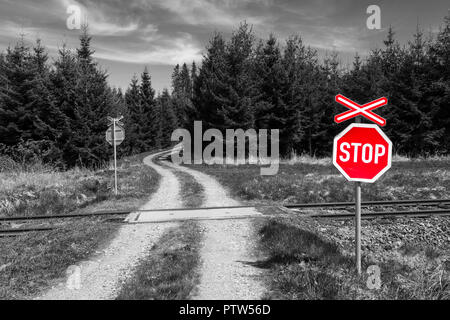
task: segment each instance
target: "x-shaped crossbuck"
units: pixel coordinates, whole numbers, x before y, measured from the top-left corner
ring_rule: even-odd
[[[338,123],[348,120],[359,115],[361,115],[381,126],[383,126],[386,124],[386,120],[378,115],[370,111],[387,104],[388,100],[384,97],[378,99],[363,105],[359,105],[359,104],[351,100],[340,94],[335,97],[335,101],[347,107],[352,110],[348,111],[335,116],[335,122]]]

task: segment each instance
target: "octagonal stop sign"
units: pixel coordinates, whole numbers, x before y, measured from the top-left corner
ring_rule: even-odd
[[[392,142],[377,125],[369,124],[353,123],[338,135],[334,138],[333,157],[333,163],[336,167],[349,181],[374,182],[391,167],[392,149]]]

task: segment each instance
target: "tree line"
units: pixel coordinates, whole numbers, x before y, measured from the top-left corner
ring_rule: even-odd
[[[334,102],[335,95],[340,93],[362,104],[385,95],[389,101],[389,105],[376,111],[388,121],[384,130],[394,143],[394,152],[410,156],[449,154],[450,147],[450,16],[446,16],[437,36],[426,35],[418,28],[408,43],[400,45],[391,27],[381,48],[372,50],[364,60],[356,54],[352,67],[344,69],[335,51],[320,60],[317,51],[305,44],[299,36],[293,36],[282,42],[272,35],[265,39],[257,39],[250,25],[242,23],[227,40],[221,33],[213,33],[200,63],[176,65],[172,74],[172,87],[156,94],[147,68],[138,76],[134,76],[125,92],[110,86],[107,80],[108,75],[93,58],[92,40],[85,27],[81,35],[79,47],[74,51],[63,46],[54,60],[50,61],[46,50],[39,40],[32,46],[27,46],[23,38],[0,55],[0,152],[25,161],[30,158],[36,157],[64,168],[76,166],[98,166],[109,160],[111,151],[104,138],[108,116],[124,115],[126,139],[119,149],[121,155],[129,155],[169,146],[172,131],[179,127],[191,129],[195,120],[202,120],[204,128],[280,129],[280,153],[286,157],[292,153],[325,156],[331,153],[333,137],[345,127],[333,122],[334,114],[345,111],[343,107]]]
[[[280,129],[280,153],[285,156],[291,153],[325,156],[331,154],[333,137],[346,126],[334,123],[334,116],[346,109],[333,101],[335,96],[340,93],[361,104],[371,101],[383,96],[388,97],[389,105],[375,111],[387,119],[387,125],[384,130],[394,143],[394,151],[400,154],[412,156],[439,154],[449,154],[450,148],[450,16],[446,16],[437,36],[424,36],[424,32],[418,27],[411,40],[402,46],[396,39],[394,31],[390,27],[382,47],[371,51],[364,60],[357,53],[351,68],[343,68],[336,53],[332,53],[320,62],[317,51],[305,45],[299,36],[289,37],[282,45],[272,34],[265,40],[256,40],[249,25],[243,23],[232,35],[230,40],[225,41],[221,34],[215,34],[207,47],[199,73],[194,84],[193,94],[194,118],[203,120],[208,126],[223,129],[230,127]]]

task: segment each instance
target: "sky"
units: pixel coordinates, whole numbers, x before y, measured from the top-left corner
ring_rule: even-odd
[[[343,65],[350,65],[356,52],[361,56],[367,55],[370,50],[382,46],[388,27],[392,26],[400,43],[405,44],[410,40],[418,25],[427,34],[437,32],[450,7],[448,0],[393,0],[385,1],[363,0],[174,0],[24,0],[0,0],[0,51],[4,51],[9,45],[14,45],[22,34],[31,43],[40,38],[52,57],[56,57],[59,48],[64,44],[71,48],[77,48],[80,30],[68,28],[67,21],[73,22],[73,11],[67,11],[75,6],[79,7],[81,21],[88,23],[96,58],[102,68],[108,71],[110,85],[126,89],[134,74],[139,76],[145,66],[149,69],[156,92],[170,86],[170,79],[173,68],[176,64],[200,62],[206,45],[212,34],[217,31],[227,37],[244,21],[252,25],[257,38],[267,38],[271,32],[282,42],[291,35],[300,35],[306,44],[318,50],[319,56],[323,57],[333,51],[338,51]],[[380,7],[381,29],[368,29],[366,23],[371,13],[366,12],[369,5],[376,5]]]

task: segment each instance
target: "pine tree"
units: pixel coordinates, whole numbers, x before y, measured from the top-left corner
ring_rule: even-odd
[[[224,130],[228,128],[241,128],[246,129],[254,126],[253,109],[256,98],[255,86],[252,82],[252,58],[254,38],[252,31],[248,24],[243,23],[232,35],[227,45],[220,34],[215,34],[211,40],[202,64],[196,83],[194,104],[197,112],[206,127],[212,127]]]
[[[183,63],[179,76],[182,89],[186,98],[190,98],[190,97],[192,90],[192,85],[191,78],[188,67],[187,67],[186,63]]]
[[[2,95],[3,107],[0,111],[0,134],[3,144],[11,146],[16,145],[21,141],[26,141],[32,138],[33,113],[28,109],[30,102],[29,92],[34,75],[30,67],[31,61],[30,49],[25,44],[23,39],[16,44],[14,48],[8,47],[2,66],[2,73],[6,83],[4,91]]]
[[[41,44],[40,40],[38,40],[32,54],[30,67],[34,72],[34,77],[31,84],[31,87],[28,93],[30,97],[29,110],[34,113],[33,130],[33,135],[32,140],[39,142],[39,148],[41,151],[41,157],[44,162],[52,162],[64,166],[62,159],[62,151],[59,147],[57,142],[61,135],[63,130],[67,124],[67,120],[64,114],[56,105],[56,99],[52,90],[52,84],[50,78],[50,70],[47,63],[48,57],[44,47]]]
[[[77,49],[78,72],[77,83],[77,111],[80,117],[80,122],[76,129],[75,143],[78,147],[78,157],[77,164],[81,165],[94,166],[100,165],[106,162],[111,154],[109,144],[105,141],[104,136],[108,124],[107,117],[111,112],[110,108],[113,102],[112,92],[109,87],[107,81],[108,74],[99,68],[92,58],[93,51],[90,44],[91,37],[88,33],[87,28],[84,28],[80,38],[80,48]]]
[[[157,111],[159,120],[159,131],[158,129],[156,148],[165,148],[170,146],[171,142],[170,138],[173,131],[177,126],[177,121],[171,98],[168,89],[163,89],[162,93],[157,99]]]
[[[127,154],[135,154],[149,151],[158,145],[158,138],[160,122],[156,102],[154,89],[152,88],[150,75],[146,66],[141,76],[141,84],[135,74],[132,79],[129,87],[126,92],[124,97],[127,113],[125,119],[125,128],[128,135],[123,147],[127,150]]]
[[[434,128],[442,130],[442,136],[439,140],[439,146],[436,148],[439,153],[450,153],[450,72],[449,68],[450,62],[450,12],[444,19],[444,23],[440,30],[435,42],[430,46],[429,51],[430,61],[427,72],[431,82],[429,96],[427,101],[431,108],[430,112]]]
[[[158,123],[155,117],[155,93],[152,87],[151,82],[151,78],[147,68],[146,66],[141,76],[140,95],[140,114],[141,118],[139,122],[140,127],[139,129],[140,131],[139,138],[142,143],[141,152],[147,151],[150,147],[155,145],[154,139],[157,133],[157,129]]]
[[[262,41],[258,44],[255,54],[254,71],[255,78],[258,88],[258,101],[255,107],[255,123],[257,128],[277,128],[284,127],[283,119],[281,118],[283,110],[281,104],[283,103],[280,90],[282,78],[281,55],[276,39],[272,34],[264,44]]]
[[[135,154],[140,152],[143,148],[144,143],[141,141],[139,124],[142,120],[142,108],[140,90],[138,80],[135,74],[125,94],[125,102],[128,110],[128,114],[124,121],[125,123],[125,129],[127,138],[125,139],[123,147],[127,150],[127,154]]]
[[[65,165],[69,167],[75,166],[78,160],[78,149],[83,145],[77,145],[75,140],[79,141],[77,134],[82,123],[81,118],[79,114],[77,105],[78,101],[78,92],[77,88],[78,82],[78,68],[76,56],[64,45],[59,51],[59,55],[54,64],[54,69],[50,74],[51,88],[55,101],[55,107],[63,114],[64,122],[61,123],[62,127],[61,133],[57,141],[58,148],[62,151],[62,158]]]
[[[194,98],[194,89],[198,74],[197,73],[197,67],[195,62],[193,60],[191,68],[191,79],[192,89],[190,97],[192,101]]]
[[[342,129],[334,123],[334,116],[338,113],[337,109],[338,107],[334,101],[336,93],[341,92],[341,73],[339,57],[336,52],[332,52],[325,60],[322,66],[318,65],[315,51],[308,50],[306,68],[305,70],[307,75],[302,77],[307,82],[302,84],[308,88],[306,90],[308,98],[303,104],[307,107],[302,111],[305,115],[302,119],[308,119],[306,123],[302,122],[302,126],[305,132],[305,136],[301,145],[305,148],[304,150],[312,156],[330,156],[331,154],[333,137]]]
[[[192,87],[191,76],[188,69],[185,63],[182,66],[181,71],[178,64],[175,68],[172,77],[172,96],[173,106],[177,121],[177,125],[183,127],[189,127],[193,108],[192,101]]]
[[[256,49],[253,73],[257,87],[257,101],[255,104],[255,128],[276,129],[280,130],[280,151],[283,156],[295,148],[295,144],[299,142],[302,134],[299,126],[300,118],[299,105],[295,104],[291,98],[293,92],[291,86],[295,87],[296,83],[289,80],[289,74],[285,68],[289,63],[283,59],[279,46],[275,37],[272,34],[266,42],[260,42]]]
[[[222,35],[216,32],[210,40],[202,64],[194,89],[194,100],[193,100],[195,108],[194,119],[197,120],[202,120],[205,127],[216,127],[216,125],[221,123],[221,119],[218,114],[220,109],[225,101],[219,96],[226,94],[225,83],[226,64],[225,57],[225,42]]]
[[[284,71],[284,100],[287,107],[286,114],[287,121],[286,126],[290,130],[285,133],[291,137],[288,147],[285,151],[289,152],[292,150],[303,152],[314,153],[312,136],[316,124],[319,119],[316,114],[320,109],[316,108],[315,97],[315,86],[317,85],[316,52],[304,46],[301,37],[291,37],[286,41],[286,45],[284,50],[282,67]]]
[[[172,73],[172,94],[176,94],[176,93],[180,92],[181,88],[180,79],[180,67],[178,63],[174,68],[173,72]]]

